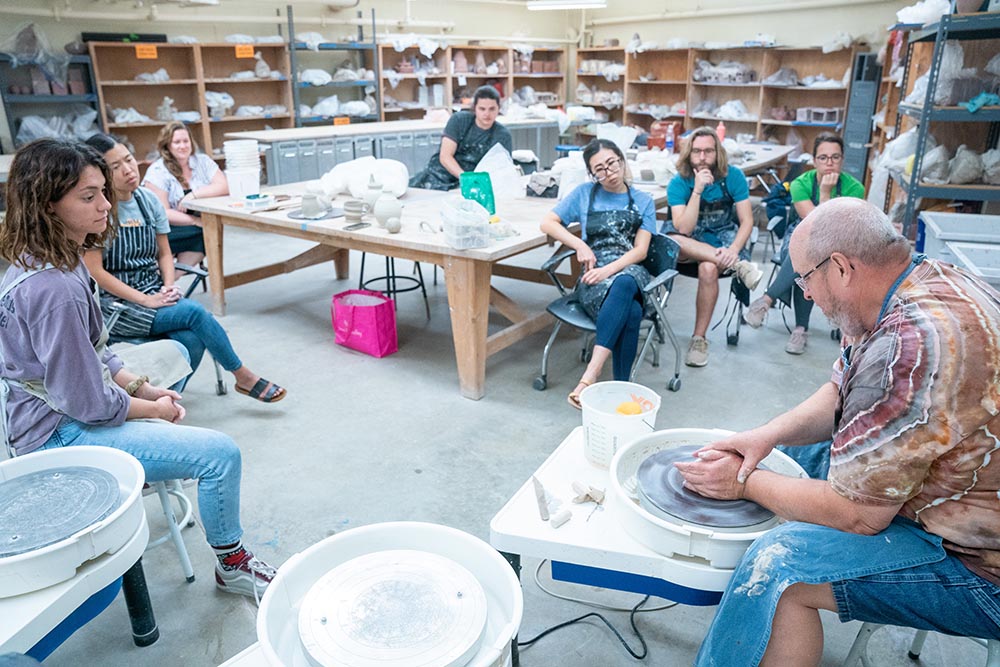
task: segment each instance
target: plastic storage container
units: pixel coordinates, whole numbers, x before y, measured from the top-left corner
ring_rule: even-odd
[[[456,249],[471,249],[485,247],[490,244],[489,214],[484,207],[477,202],[466,199],[448,199],[442,206],[441,210],[442,226],[446,242]]]
[[[584,389],[580,395],[584,433],[584,454],[588,461],[606,469],[616,452],[631,441],[655,430],[655,423],[662,398],[651,389],[635,383],[618,381],[596,383]],[[617,409],[623,402],[635,402],[641,407],[641,413],[632,415],[618,413]]]
[[[1000,216],[996,215],[962,214],[924,211],[919,214],[919,224],[917,250],[925,253],[930,257],[957,264],[956,259],[946,246],[947,242],[954,241],[981,243],[1000,243]]]
[[[955,258],[954,263],[979,277],[996,289],[1000,291],[1000,243],[947,242],[945,246],[947,251]]]

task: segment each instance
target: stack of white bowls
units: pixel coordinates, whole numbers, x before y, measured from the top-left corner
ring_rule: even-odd
[[[261,169],[258,140],[229,140],[224,142],[224,153],[226,160],[226,175],[229,185],[230,195],[237,197],[243,197],[260,193],[260,183]]]

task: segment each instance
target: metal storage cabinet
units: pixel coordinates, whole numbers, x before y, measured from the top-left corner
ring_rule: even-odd
[[[274,176],[274,182],[278,184],[296,182],[301,180],[299,164],[299,143],[294,141],[280,142],[276,144],[273,152],[277,153],[274,163],[277,167]]]
[[[299,143],[299,177],[297,180],[312,180],[319,178],[319,171],[317,155],[317,140],[301,140]]]
[[[536,152],[539,158],[540,168],[547,169],[551,167],[557,156],[556,146],[559,144],[559,130],[558,125],[547,125],[539,128],[538,132],[539,136],[539,146]]]
[[[423,165],[417,164],[414,157],[414,137],[412,133],[406,133],[398,135],[398,151],[399,157],[395,158],[404,163],[411,175],[422,169]],[[387,157],[384,152],[382,157]]]
[[[354,138],[354,159],[367,156],[374,156],[374,140],[372,136],[363,136]]]
[[[335,147],[335,141],[332,139],[317,140],[317,159],[319,176],[324,175],[337,164],[337,159]]]
[[[864,182],[868,159],[872,126],[872,116],[875,112],[881,69],[876,60],[876,54],[872,53],[856,54],[843,137],[845,144],[843,170]]]
[[[414,172],[420,171],[425,167],[433,152],[430,148],[430,133],[421,132],[413,134],[413,159],[415,168]]]
[[[354,142],[352,138],[348,137],[338,138],[335,141],[335,148],[336,162],[337,164],[348,161],[353,160],[355,156],[354,149]]]

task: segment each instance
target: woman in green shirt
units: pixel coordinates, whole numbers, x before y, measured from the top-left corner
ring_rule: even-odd
[[[790,354],[802,354],[805,350],[808,338],[808,328],[813,302],[806,299],[794,280],[798,275],[793,270],[788,252],[788,242],[798,221],[805,218],[817,205],[838,197],[851,197],[864,199],[864,185],[851,175],[841,171],[844,157],[843,140],[840,136],[830,133],[821,133],[815,138],[813,155],[816,168],[802,174],[791,183],[789,190],[791,195],[795,213],[785,233],[781,250],[782,262],[779,272],[766,293],[752,303],[744,316],[744,321],[753,328],[758,328],[762,325],[771,306],[778,300],[793,306],[795,317],[795,325],[785,349]]]

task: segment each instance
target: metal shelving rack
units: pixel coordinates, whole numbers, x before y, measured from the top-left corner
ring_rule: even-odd
[[[317,46],[320,52],[340,51],[366,53],[370,55],[365,61],[364,66],[373,70],[376,80],[366,80],[342,82],[332,82],[321,88],[361,90],[368,86],[373,86],[377,112],[360,117],[350,117],[350,122],[371,122],[380,120],[381,94],[377,79],[380,75],[378,47],[375,38],[375,10],[371,9],[371,42],[365,41],[363,27],[358,25],[357,41],[321,43]],[[298,51],[308,51],[306,44],[296,40],[293,6],[288,5],[286,10],[289,36],[289,49],[291,61],[291,74],[295,127],[301,127],[305,124],[326,123],[334,122],[334,117],[325,117],[317,116],[303,117],[300,112],[300,92],[303,88],[314,89],[320,88],[298,80]]]
[[[69,66],[82,67],[86,74],[85,79],[89,92],[81,95],[31,94],[12,94],[9,89],[13,81],[12,75],[22,67],[26,68],[34,66],[30,62],[15,68],[11,67],[12,57],[5,53],[0,53],[0,91],[7,121],[12,140],[16,137],[18,121],[29,111],[36,111],[38,107],[58,106],[83,103],[97,110],[98,99],[93,69],[90,57],[85,55],[70,56]],[[98,119],[98,126],[101,127],[100,113]]]
[[[989,123],[984,148],[995,146],[1000,135],[1000,106],[986,106],[973,114],[963,107],[935,106],[933,102],[941,67],[945,43],[949,40],[1000,40],[1000,12],[982,14],[944,15],[939,22],[911,32],[907,48],[907,62],[911,61],[914,44],[933,42],[934,48],[928,78],[927,92],[923,105],[901,103],[898,108],[894,135],[898,137],[904,116],[916,120],[918,129],[916,150],[911,175],[920,175],[931,122],[956,123]],[[906,205],[903,221],[905,234],[909,234],[915,219],[917,202],[921,197],[975,201],[1000,201],[1000,187],[981,184],[962,185],[932,184],[920,181],[913,183],[902,174],[893,172],[892,177],[906,192]],[[906,92],[911,68],[906,67],[901,89]]]

